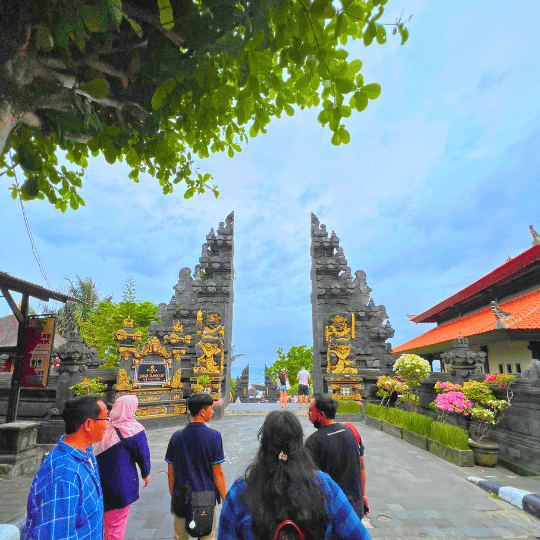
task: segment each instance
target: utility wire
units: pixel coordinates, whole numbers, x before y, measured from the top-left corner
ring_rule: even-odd
[[[19,199],[21,207],[23,217],[27,232],[30,242],[32,251],[42,275],[50,290],[53,290],[57,292],[60,292],[52,286],[47,277],[43,266],[40,259],[33,237],[29,222],[27,217],[22,199],[20,193],[20,189],[16,171],[15,163],[10,151],[10,157],[13,167],[12,169],[14,174],[15,182],[17,186],[19,193]]]

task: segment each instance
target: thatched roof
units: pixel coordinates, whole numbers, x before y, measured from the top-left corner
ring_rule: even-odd
[[[0,318],[0,348],[15,348],[17,345],[18,321],[14,315],[9,315],[4,317]],[[65,339],[57,333],[55,333],[53,345],[53,349],[55,349],[66,343]]]

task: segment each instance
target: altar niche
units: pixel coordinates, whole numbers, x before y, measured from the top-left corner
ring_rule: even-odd
[[[134,341],[141,338],[140,332],[134,333],[133,328],[133,321],[129,316],[124,322],[124,326],[114,334],[114,339],[120,343],[119,351],[120,355],[118,376],[115,388],[115,401],[119,397],[126,394],[135,394],[140,402],[136,415],[139,420],[179,416],[185,421],[186,406],[183,392],[182,373],[180,362],[186,351],[181,346],[191,341],[191,336],[183,335],[183,327],[176,323],[171,334],[163,337],[163,343],[156,337],[149,338],[140,348],[134,348]]]

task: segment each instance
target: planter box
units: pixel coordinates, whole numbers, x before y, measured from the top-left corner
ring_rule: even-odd
[[[345,422],[362,422],[364,419],[364,414],[360,412],[358,413],[337,413],[335,417],[335,421],[338,422],[344,423]]]
[[[438,456],[459,466],[474,466],[473,450],[459,450],[452,447],[446,446],[438,442],[428,438],[428,448],[429,452]]]
[[[428,438],[415,433],[405,429],[403,429],[403,440],[419,448],[424,450],[428,450]]]
[[[365,419],[366,424],[377,429],[382,430],[382,426],[383,422],[380,420],[375,418],[368,415],[367,416],[366,414]]]
[[[383,421],[382,422],[382,431],[391,435],[397,438],[403,438],[403,429],[401,428]]]

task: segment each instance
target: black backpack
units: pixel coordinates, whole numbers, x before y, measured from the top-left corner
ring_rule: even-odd
[[[292,520],[286,520],[281,523],[277,527],[272,540],[304,540],[304,535],[299,528]]]

